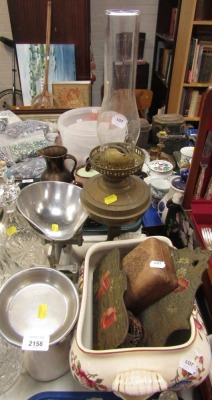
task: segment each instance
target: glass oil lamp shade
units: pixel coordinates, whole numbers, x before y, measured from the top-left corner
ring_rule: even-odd
[[[97,122],[97,135],[101,145],[116,142],[124,142],[136,144],[139,134],[139,129],[140,125],[135,96],[135,86],[137,63],[138,40],[139,30],[139,24],[140,12],[137,10],[106,10],[106,26],[104,56],[104,95]]]

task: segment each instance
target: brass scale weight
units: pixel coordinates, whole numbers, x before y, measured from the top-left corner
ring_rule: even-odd
[[[151,194],[148,186],[140,177],[135,175],[139,171],[141,172],[145,157],[144,152],[139,147],[125,143],[109,143],[94,148],[90,153],[89,160],[92,168],[100,173],[88,180],[81,191],[81,200],[82,204],[88,213],[95,221],[108,226],[108,240],[113,239],[115,235],[120,234],[121,226],[129,224],[137,220],[142,216],[151,204]]]

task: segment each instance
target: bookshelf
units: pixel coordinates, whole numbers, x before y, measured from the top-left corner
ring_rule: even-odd
[[[149,111],[149,116],[150,118],[158,113],[158,109],[165,107],[166,110],[169,97],[169,90],[172,77],[172,72],[175,59],[175,49],[178,32],[178,28],[181,5],[182,0],[159,0],[158,7],[158,13],[156,27],[155,44],[153,62],[151,88],[153,92],[153,99],[151,107]]]
[[[158,110],[164,107],[164,112],[182,114],[188,122],[191,121],[198,125],[201,108],[200,107],[202,96],[205,91],[211,83],[211,77],[208,82],[205,77],[203,82],[198,78],[191,81],[185,79],[188,62],[191,40],[192,38],[196,39],[196,45],[199,49],[203,41],[207,43],[209,47],[208,52],[208,59],[212,60],[212,52],[211,48],[212,42],[212,13],[211,0],[159,0],[158,9],[158,15],[156,28],[155,45],[151,88],[153,92],[153,100],[150,112],[150,117],[158,113]],[[164,57],[165,52],[168,53],[168,64],[167,68],[163,67]],[[189,113],[189,110],[192,94],[194,98],[192,102],[193,105]],[[173,27],[173,13],[175,13],[174,30]],[[187,105],[183,104],[183,100],[187,101]],[[208,70],[212,70],[211,66]]]
[[[186,121],[190,121],[198,124],[202,107],[203,95],[208,87],[211,85],[212,79],[211,75],[212,67],[212,14],[210,0],[182,0],[180,13],[178,23],[178,31],[176,39],[174,61],[172,71],[172,76],[170,81],[169,94],[167,101],[166,108],[166,113],[178,113],[183,115]],[[203,54],[207,61],[209,68],[203,62]],[[188,75],[188,67],[190,71],[190,78]],[[193,43],[193,53],[192,50],[192,41]]]

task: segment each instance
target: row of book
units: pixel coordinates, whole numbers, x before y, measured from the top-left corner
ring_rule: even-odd
[[[203,103],[203,91],[195,89],[196,88],[183,88],[180,107],[179,113],[185,117],[200,117]]]
[[[171,70],[171,68],[173,53],[171,48],[166,48],[161,47],[159,50],[158,59],[157,71],[158,73],[165,82],[166,83],[168,84]]]
[[[211,20],[212,18],[212,13],[211,0],[198,0],[197,3],[195,12],[195,16],[194,19],[197,20]]]
[[[191,38],[186,70],[185,75],[185,83],[190,83],[195,82],[206,83],[212,81],[212,41],[200,40],[194,37]]]
[[[117,61],[121,61],[122,63],[123,57],[123,53],[125,58],[130,59],[131,59],[132,43],[132,32],[122,32],[116,34],[116,57]],[[146,32],[139,32],[138,45],[138,60],[142,60],[143,59],[146,36]]]

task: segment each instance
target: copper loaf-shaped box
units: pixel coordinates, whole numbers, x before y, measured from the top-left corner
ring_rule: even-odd
[[[139,314],[139,313],[177,288],[178,284],[175,268],[171,255],[170,248],[167,244],[154,237],[146,240],[137,246],[123,258],[123,263],[122,265],[127,275],[127,288],[124,299],[125,300],[126,308],[135,314]]]

